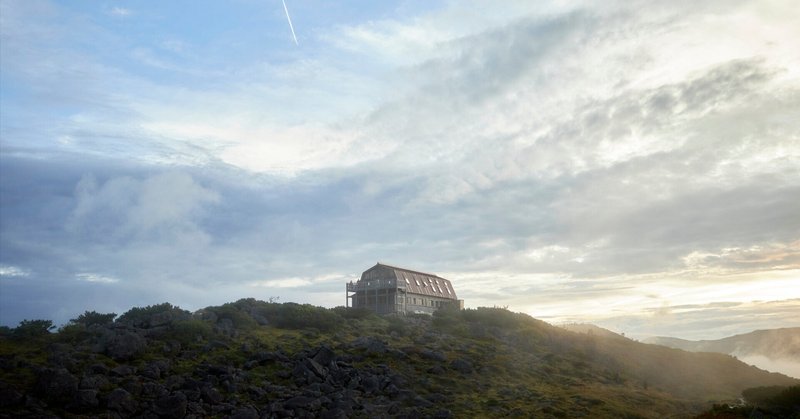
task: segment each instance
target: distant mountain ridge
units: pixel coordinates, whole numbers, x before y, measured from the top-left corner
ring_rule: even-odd
[[[694,352],[716,352],[739,356],[759,355],[772,359],[788,359],[800,362],[800,327],[760,330],[715,340],[705,340],[693,341],[670,337],[655,337],[644,339],[644,343],[656,344]]]
[[[644,342],[694,352],[712,352],[732,355],[744,362],[769,371],[778,372],[800,379],[800,327],[760,330],[716,340],[707,340],[693,341],[670,337],[656,337],[645,339]]]

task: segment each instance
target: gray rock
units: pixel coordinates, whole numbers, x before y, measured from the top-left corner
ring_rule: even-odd
[[[78,389],[79,380],[64,368],[51,369],[47,368],[40,372],[37,378],[36,389],[37,394],[44,396],[44,398],[50,401],[66,401],[71,400]]]
[[[387,344],[383,341],[375,337],[371,336],[362,336],[351,342],[350,346],[354,348],[366,350],[367,353],[382,354],[387,352]]]
[[[434,406],[432,402],[420,396],[418,396],[413,399],[413,404],[420,407],[427,407]]]
[[[432,367],[427,369],[426,371],[430,374],[436,375],[440,375],[444,373],[445,369],[440,365],[435,365]]]
[[[142,383],[136,378],[132,377],[122,382],[121,387],[130,393],[135,397],[137,397],[142,393],[143,387]]]
[[[78,410],[82,410],[94,408],[99,406],[98,391],[89,389],[85,389],[83,390],[78,390],[75,394],[73,402],[73,406]]]
[[[317,351],[314,355],[312,359],[321,365],[330,368],[336,365],[336,355],[334,351],[326,345],[322,345]]]
[[[109,371],[109,369],[105,364],[99,363],[95,363],[88,367],[89,372],[93,373],[94,374],[98,374],[107,375]]]
[[[184,387],[186,380],[184,376],[180,375],[169,375],[164,381],[164,385],[171,391],[177,390]]]
[[[430,349],[425,349],[419,353],[422,358],[428,359],[440,362],[446,362],[447,360],[446,356],[442,353],[438,351],[428,350]]]
[[[111,375],[121,377],[126,377],[134,374],[135,373],[135,369],[128,365],[126,365],[122,364],[124,365],[119,365],[110,371]]]
[[[200,390],[201,396],[204,401],[210,404],[217,404],[223,401],[223,396],[215,388],[211,387],[205,387]]]
[[[299,385],[304,385],[316,382],[322,382],[322,379],[308,368],[305,362],[297,362],[292,370],[291,375],[295,381]]]
[[[119,332],[109,339],[105,348],[105,353],[112,358],[116,360],[128,360],[143,352],[146,347],[146,340],[138,334],[123,330]]]
[[[347,419],[348,417],[347,413],[343,409],[339,408],[335,408],[326,410],[321,413],[319,417],[322,419]]]
[[[24,399],[24,395],[16,390],[10,385],[0,381],[0,407],[10,407],[17,406],[23,403]]]
[[[150,398],[162,397],[168,395],[169,392],[162,384],[154,382],[147,382],[142,384],[142,396]]]
[[[466,374],[472,373],[473,369],[472,365],[469,361],[462,359],[456,359],[451,362],[450,365],[451,368],[459,372]]]
[[[365,376],[361,378],[361,384],[365,393],[372,394],[376,392],[379,388],[379,382],[376,376],[368,375],[370,376]]]
[[[116,388],[107,397],[106,405],[108,409],[118,412],[124,415],[129,415],[135,412],[138,408],[138,404],[129,392],[121,388]]]
[[[144,377],[154,380],[158,380],[161,375],[161,371],[156,365],[148,364],[141,370],[139,374]]]
[[[433,417],[435,419],[449,419],[453,417],[452,413],[450,410],[446,409],[439,409]]]
[[[258,412],[255,408],[248,406],[249,407],[244,407],[234,410],[231,415],[229,419],[259,419],[260,417]]]
[[[186,414],[188,399],[182,392],[175,392],[175,394],[163,396],[157,399],[154,404],[154,410],[161,418],[174,419],[182,419]]]
[[[106,388],[111,385],[108,379],[103,375],[95,374],[97,375],[92,375],[83,377],[80,382],[79,387],[81,389],[97,390]]]
[[[307,357],[304,361],[308,369],[316,375],[321,378],[325,378],[327,374],[327,370],[321,365],[313,359]]]
[[[285,409],[294,410],[301,408],[305,409],[314,410],[314,405],[318,408],[321,403],[319,403],[317,398],[315,398],[304,396],[297,396],[284,401],[283,405]]]

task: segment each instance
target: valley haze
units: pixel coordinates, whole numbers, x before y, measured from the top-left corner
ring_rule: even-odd
[[[587,321],[638,340],[663,335],[691,340],[715,340],[756,330],[800,327],[800,65],[800,9],[790,0],[657,1],[415,1],[355,2],[287,1],[293,33],[281,2],[151,1],[73,2],[10,0],[0,2],[0,322],[13,328],[25,319],[49,319],[60,325],[88,310],[117,313],[166,301],[191,311],[248,297],[331,307],[344,305],[345,284],[378,261],[434,273],[450,280],[468,307],[504,307],[555,324]]]

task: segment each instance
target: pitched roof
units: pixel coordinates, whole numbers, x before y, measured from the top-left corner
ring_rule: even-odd
[[[406,272],[419,274],[432,277],[444,279],[434,274],[422,272],[400,267],[395,266],[386,264],[379,262],[377,262],[375,266],[382,266],[390,268],[396,270],[404,271]]]
[[[406,289],[410,293],[450,299],[458,299],[450,281],[437,275],[394,266],[385,264],[379,262],[374,266],[368,269],[365,273],[373,270],[377,268],[386,268],[391,270],[394,275],[398,287]]]

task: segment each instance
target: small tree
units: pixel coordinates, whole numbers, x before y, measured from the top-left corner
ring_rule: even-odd
[[[76,318],[69,321],[72,323],[81,324],[87,327],[94,325],[105,325],[111,323],[117,315],[116,313],[108,313],[104,314],[93,311],[87,311]]]
[[[22,320],[20,323],[12,332],[15,337],[35,337],[48,335],[50,330],[55,329],[52,320],[40,320]]]

